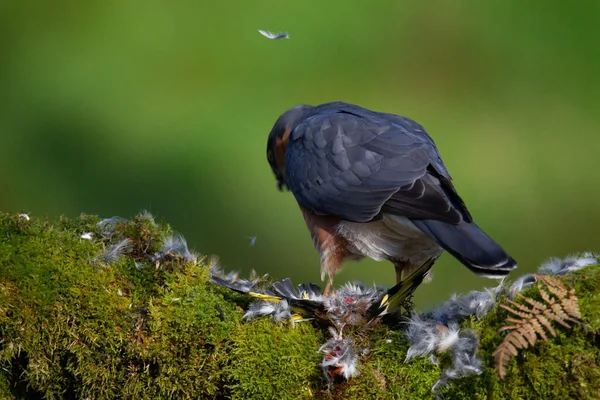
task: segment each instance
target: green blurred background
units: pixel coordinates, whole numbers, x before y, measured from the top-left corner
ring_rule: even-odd
[[[0,3],[0,180],[2,187],[0,210],[52,217],[84,213],[130,217],[145,208],[186,236],[191,247],[204,254],[218,254],[225,268],[249,272],[251,268],[278,278],[289,276],[295,281],[319,281],[318,258],[292,194],[279,192],[265,158],[266,138],[276,118],[291,105],[339,100],[410,117],[422,123],[436,141],[459,191],[481,227],[506,248],[521,264],[515,275],[533,270],[546,258],[586,250],[600,250],[597,153],[600,148],[600,46],[600,2],[442,1],[317,2],[257,1],[248,2],[156,1],[113,1],[82,2],[62,1],[29,1]],[[434,267],[434,281],[419,288],[416,301],[420,309],[438,303],[451,294],[491,285],[495,282],[477,277],[446,254]],[[356,279],[390,285],[395,280],[392,265],[365,261],[347,264],[336,283]],[[256,30],[289,31],[291,39],[275,41],[262,37]],[[258,237],[252,248],[248,236]]]

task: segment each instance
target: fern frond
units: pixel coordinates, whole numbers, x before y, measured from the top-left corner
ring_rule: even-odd
[[[533,324],[529,325],[530,324],[524,324],[521,332],[522,336],[526,339],[530,346],[536,345],[535,344],[537,339],[536,335],[537,331]],[[528,346],[524,346],[525,349]],[[543,329],[542,332],[543,334]]]
[[[578,299],[573,288],[569,289],[557,278],[534,275],[537,280],[536,287],[542,300],[536,300],[519,293],[517,297],[522,299],[525,303],[520,303],[506,298],[508,305],[500,303],[500,307],[509,312],[513,316],[508,316],[505,321],[511,324],[500,328],[498,332],[510,331],[505,337],[493,354],[496,362],[496,369],[500,379],[504,379],[507,373],[506,368],[511,357],[518,356],[518,349],[526,349],[535,345],[538,339],[549,342],[548,334],[556,337],[557,333],[552,325],[552,321],[567,328],[573,328],[568,322],[580,323],[581,315],[578,304]]]
[[[538,315],[532,322],[532,326],[542,339],[546,342],[548,342],[548,338],[546,335],[542,326],[545,327],[548,332],[554,337],[556,336],[556,332],[549,321],[546,317],[542,315]]]
[[[547,308],[547,306],[541,302],[535,300],[528,297],[526,297],[519,293],[520,297],[522,297],[524,300],[525,301],[533,307],[533,309],[532,311],[536,309],[539,310],[543,310]]]
[[[516,315],[522,316],[523,315],[518,313],[515,311],[519,310],[523,312],[528,313],[530,312],[530,309],[524,305],[521,304],[509,299],[506,299],[507,302],[516,308],[516,310],[506,306],[502,305],[501,306]],[[522,296],[519,292],[517,296]]]

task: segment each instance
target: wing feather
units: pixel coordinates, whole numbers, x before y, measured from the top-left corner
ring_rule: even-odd
[[[442,161],[434,142],[420,125],[410,119],[390,114],[379,113],[344,103],[328,103],[316,107],[293,129],[285,158],[288,186],[300,204],[317,214],[334,215],[349,221],[366,222],[377,218],[383,212],[405,216],[414,219],[432,219],[456,224],[464,220],[468,222],[472,219],[451,183],[451,178]]]

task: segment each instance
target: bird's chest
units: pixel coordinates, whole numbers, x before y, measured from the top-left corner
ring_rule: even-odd
[[[406,218],[392,215],[384,215],[383,219],[367,223],[359,223],[343,221],[338,224],[337,230],[340,235],[345,238],[349,245],[348,249],[351,254],[357,256],[369,257],[375,260],[396,259],[403,261],[408,261],[415,264],[422,264],[432,257],[438,255],[443,251],[440,247],[417,228]]]

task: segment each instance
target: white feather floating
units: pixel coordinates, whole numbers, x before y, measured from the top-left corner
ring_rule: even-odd
[[[269,39],[275,40],[284,39],[289,39],[289,35],[287,32],[275,33],[269,31],[263,30],[258,30],[259,33],[263,36]]]

